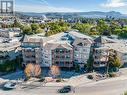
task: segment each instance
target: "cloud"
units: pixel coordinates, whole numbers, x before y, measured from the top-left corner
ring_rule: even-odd
[[[122,7],[127,5],[126,1],[125,3],[124,0],[106,0],[108,1],[100,5],[103,7],[112,8]]]
[[[45,5],[34,5],[30,6],[24,5],[16,5],[16,11],[27,12],[34,12],[38,13],[43,12],[81,12],[81,10],[77,10],[72,8],[64,7],[57,7]]]
[[[45,0],[37,0],[47,5],[49,5],[49,3]]]
[[[35,4],[30,5],[24,4],[25,5],[17,4],[16,3],[16,8],[15,6],[16,11],[27,12],[34,12],[38,13],[45,12],[80,12],[82,11],[78,10],[68,7],[57,7],[52,5],[46,0],[36,0],[35,1],[37,3]],[[30,2],[34,0],[27,0]]]

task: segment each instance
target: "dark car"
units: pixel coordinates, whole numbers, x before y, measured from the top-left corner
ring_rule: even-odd
[[[71,86],[66,86],[58,90],[58,93],[67,93],[71,92],[72,88]]]

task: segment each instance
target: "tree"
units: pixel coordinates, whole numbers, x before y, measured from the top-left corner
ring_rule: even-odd
[[[37,33],[41,33],[45,31],[40,28],[39,28],[34,32]]]
[[[87,24],[80,23],[76,23],[72,28],[79,30],[80,32],[85,34],[89,34],[92,27],[91,26],[93,25],[91,25],[87,23]]]
[[[88,58],[86,68],[87,72],[93,71],[93,63],[94,61],[93,56],[94,55],[90,54],[89,59]]]
[[[96,27],[98,32],[102,35],[105,31],[109,30],[109,27],[104,20],[100,19],[99,21],[98,19],[97,27]]]
[[[39,64],[35,64],[34,67],[34,74],[36,77],[40,76],[41,72],[41,68]]]
[[[108,70],[112,71],[116,71],[117,68],[118,70],[121,66],[121,62],[116,52],[114,55],[111,55],[110,53],[109,58],[107,69],[107,73],[110,71]]]
[[[118,56],[115,56],[113,64],[115,66],[113,67],[120,68],[121,64],[121,62]]]
[[[122,38],[126,39],[127,37],[127,27],[123,28],[121,32],[120,32],[118,36],[121,38]]]
[[[110,23],[110,28],[109,29],[112,34],[116,34],[119,33],[115,30],[117,29],[121,29],[121,28],[118,22],[114,20],[113,19]]]
[[[60,70],[58,66],[53,65],[53,66],[50,67],[50,70],[49,74],[54,78],[58,77],[60,74]]]
[[[33,23],[32,25],[31,23],[31,28],[33,32],[36,31],[38,31],[36,30],[40,28],[39,25],[40,24]]]
[[[76,72],[79,72],[80,71],[80,67],[79,64],[74,64],[74,68]]]
[[[15,18],[14,22],[13,27],[20,27],[21,23],[19,22],[17,18]]]
[[[115,34],[120,35],[118,34],[122,33],[122,29],[120,28],[115,28],[114,31]]]
[[[34,77],[38,77],[41,73],[41,69],[39,64],[35,64],[29,63],[28,65],[27,63],[25,70],[24,71],[27,78]]]
[[[127,95],[127,92],[125,92],[124,95]]]
[[[25,34],[29,35],[33,34],[31,27],[28,25],[24,25],[23,28],[23,34]]]
[[[0,72],[6,72],[15,71],[16,70],[16,66],[17,62],[16,64],[15,60],[8,60],[6,61],[2,63],[4,64],[0,64]]]
[[[27,78],[34,76],[34,65],[30,63],[31,64],[27,64],[25,70],[24,71]]]

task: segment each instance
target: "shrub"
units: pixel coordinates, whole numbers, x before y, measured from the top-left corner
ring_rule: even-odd
[[[125,92],[124,95],[127,95],[127,92]]]
[[[92,75],[88,75],[87,78],[89,79],[93,79],[94,77]]]
[[[109,76],[110,77],[116,77],[118,75],[114,73],[110,73]]]
[[[57,82],[63,82],[63,80],[64,79],[60,78],[55,81]]]
[[[42,78],[37,82],[44,82],[45,80],[46,79]]]

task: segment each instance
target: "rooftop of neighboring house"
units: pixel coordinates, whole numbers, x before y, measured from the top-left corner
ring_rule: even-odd
[[[119,41],[115,43],[109,43],[104,45],[108,47],[108,48],[116,50],[116,51],[124,54],[127,53],[127,42],[122,40],[119,40]]]
[[[98,42],[104,44],[101,48],[100,46],[99,49],[110,48],[108,49],[113,49],[121,53],[127,53],[127,40],[123,40],[114,38],[115,39],[104,36],[100,36],[93,41]]]
[[[23,41],[24,42],[29,42],[33,43],[36,42],[34,43],[39,42],[43,41],[43,39],[47,38],[43,36],[45,35],[41,34],[38,34],[34,35],[30,36],[32,35],[25,35]]]
[[[15,49],[21,45],[20,39],[22,38],[16,38],[16,37],[11,39],[7,38],[4,38],[0,37],[0,51],[4,51],[2,52],[6,51],[10,51]]]
[[[0,32],[21,32],[20,29],[21,28],[2,28],[1,30],[0,28]]]
[[[119,40],[118,39],[110,37],[102,36],[98,36],[100,37],[96,37],[94,40],[95,43],[99,43],[103,44],[110,43],[115,43]]]

